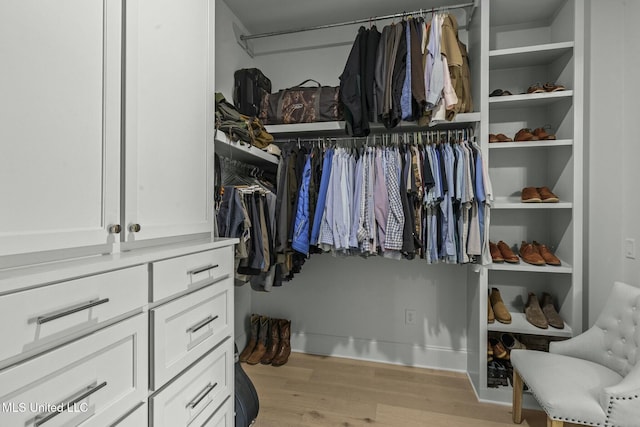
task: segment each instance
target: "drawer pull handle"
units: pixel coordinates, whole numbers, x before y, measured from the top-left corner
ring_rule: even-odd
[[[189,275],[194,275],[210,270],[214,269],[219,267],[219,264],[211,264],[206,266],[197,268],[189,271],[186,273]]]
[[[187,333],[194,333],[201,329],[212,322],[219,318],[219,316],[218,315],[212,316],[211,315],[186,330]]]
[[[86,387],[82,390],[75,394],[79,394],[67,401],[63,401],[54,406],[61,406],[66,409],[78,403],[87,398],[99,390],[107,386],[107,382],[105,381],[100,384],[93,384]],[[41,414],[36,416],[33,426],[38,427],[44,424],[52,419],[61,413],[61,411],[50,412]]]
[[[43,324],[66,316],[82,311],[89,309],[96,306],[104,304],[109,302],[109,298],[102,299],[96,299],[80,304],[76,306],[51,313],[47,315],[37,317],[37,324]]]
[[[188,403],[186,407],[189,408],[193,409],[216,387],[218,383],[217,382],[212,385],[210,382],[200,393],[199,392],[195,399]]]

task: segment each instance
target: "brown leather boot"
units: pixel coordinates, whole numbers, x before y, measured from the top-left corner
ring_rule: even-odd
[[[291,352],[290,342],[291,324],[291,320],[281,319],[279,321],[279,336],[280,342],[278,351],[272,362],[272,366],[281,366],[287,363],[289,357]]]
[[[500,323],[509,324],[512,322],[512,318],[501,297],[500,293],[498,289],[494,287],[491,292],[489,297],[493,310],[495,317]]]
[[[564,329],[564,322],[556,310],[553,301],[553,299],[550,294],[545,292],[543,294],[541,307],[549,325],[555,328],[560,329]]]
[[[267,339],[269,323],[269,318],[266,316],[260,316],[259,329],[257,342],[255,347],[253,351],[246,361],[249,365],[254,365],[260,362],[267,350]]]
[[[258,337],[259,320],[260,316],[257,314],[252,314],[250,318],[250,338],[248,343],[239,356],[240,362],[246,362],[249,357],[253,351],[256,345]]]
[[[269,341],[265,355],[262,358],[260,362],[263,364],[271,364],[278,351],[279,347],[279,319],[271,318],[269,326]]]

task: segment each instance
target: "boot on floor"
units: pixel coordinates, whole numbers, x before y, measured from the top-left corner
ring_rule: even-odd
[[[269,325],[269,338],[268,343],[267,350],[265,354],[262,358],[260,362],[267,365],[271,364],[278,351],[280,342],[279,335],[279,319],[271,318]]]
[[[239,362],[246,362],[249,357],[252,353],[257,343],[258,335],[259,322],[260,316],[257,314],[252,314],[250,317],[250,338],[248,343],[239,356]]]
[[[281,319],[279,321],[279,336],[280,342],[278,351],[272,362],[272,366],[281,366],[287,363],[289,357],[291,352],[290,342],[291,320]]]
[[[267,339],[269,327],[269,317],[265,316],[260,316],[259,323],[258,334],[258,338],[255,347],[246,362],[251,365],[259,363],[264,356],[267,350]]]

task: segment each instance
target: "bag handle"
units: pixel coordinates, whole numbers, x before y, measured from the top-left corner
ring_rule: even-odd
[[[298,88],[296,87],[301,87],[305,84],[309,82],[315,82],[318,88],[322,87],[322,85],[317,81],[313,79],[307,79],[299,84],[289,89]]]

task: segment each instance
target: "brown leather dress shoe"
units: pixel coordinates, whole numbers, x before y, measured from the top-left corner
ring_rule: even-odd
[[[541,86],[538,84],[534,84],[527,89],[527,93],[529,94],[534,93],[541,93],[545,92],[545,89]]]
[[[519,263],[519,258],[504,241],[499,241],[497,245],[497,247],[499,250],[502,256],[503,260],[507,262],[508,263],[512,263],[514,264]]]
[[[534,293],[529,293],[528,300],[525,307],[525,316],[527,321],[533,325],[539,328],[544,329],[548,329],[548,322],[540,306],[536,296]]]
[[[535,141],[539,139],[538,137],[531,133],[530,129],[526,128],[523,128],[516,133],[515,137],[515,141]]]
[[[550,294],[545,292],[542,298],[542,310],[544,314],[549,325],[557,329],[564,329],[564,323],[561,317],[557,312],[553,303],[553,300]]]
[[[545,265],[545,261],[532,244],[522,241],[522,243],[519,252],[522,259],[527,263],[534,265],[542,266]]]
[[[500,323],[509,324],[512,322],[512,318],[503,301],[501,297],[500,293],[498,289],[493,287],[489,298],[492,306],[495,317]]]
[[[504,262],[504,258],[503,258],[500,250],[496,244],[490,241],[489,243],[491,258],[492,256],[492,262],[496,263],[500,263]]]
[[[495,134],[489,134],[489,143],[492,143],[499,142],[499,141]]]
[[[501,342],[494,338],[489,338],[489,344],[492,348],[493,352],[493,356],[499,359],[509,359],[509,355],[507,351]]]
[[[536,189],[540,196],[542,202],[545,203],[555,203],[559,202],[559,199],[548,187],[544,186],[545,187],[540,187],[536,188]]]
[[[539,140],[555,140],[556,138],[555,134],[550,134],[546,132],[544,128],[537,128],[533,130],[533,135],[538,137]]]
[[[536,187],[526,187],[522,189],[521,194],[521,201],[524,203],[540,203],[542,200],[541,196]]]
[[[546,264],[554,266],[560,266],[562,261],[558,258],[550,251],[546,245],[538,243],[534,240],[533,245],[544,260]]]
[[[565,90],[565,87],[562,85],[547,82],[541,87],[547,92],[552,92]]]

